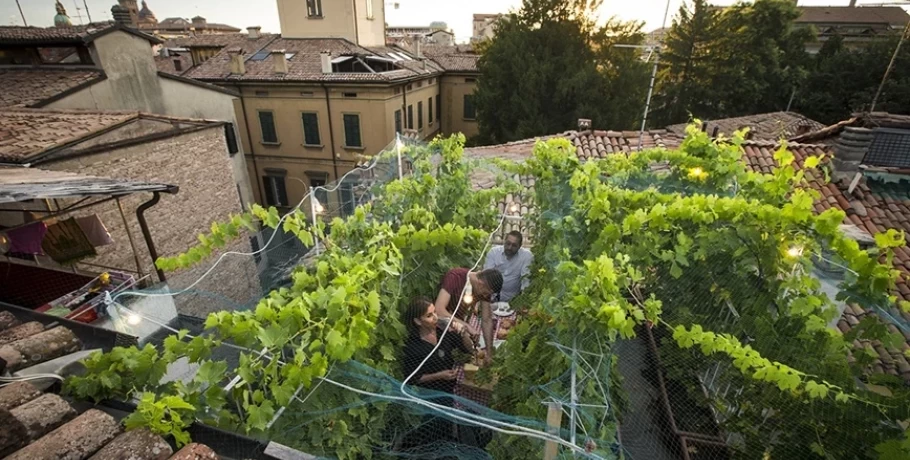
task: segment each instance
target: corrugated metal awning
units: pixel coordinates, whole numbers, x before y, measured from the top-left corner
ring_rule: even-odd
[[[132,181],[83,175],[74,173],[33,168],[13,167],[15,168],[0,168],[0,203],[20,202],[41,199],[68,198],[79,198],[97,196],[122,196],[140,192],[166,192],[173,193],[179,190],[177,186],[165,184]]]

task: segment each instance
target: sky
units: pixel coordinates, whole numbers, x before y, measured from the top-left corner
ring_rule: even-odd
[[[455,32],[457,42],[465,42],[470,38],[472,29],[472,14],[477,13],[505,13],[520,6],[522,0],[386,0],[386,23],[391,26],[413,25],[424,26],[433,21],[444,21]],[[169,17],[180,17],[189,18],[199,15],[211,22],[227,24],[243,29],[256,25],[261,26],[264,32],[280,32],[276,0],[147,0],[149,7],[159,20]],[[616,16],[625,20],[645,21],[645,31],[660,28],[668,0],[605,0],[599,12],[600,19]],[[111,20],[110,8],[117,0],[60,0],[74,24],[80,24],[79,14],[84,22],[89,22],[84,9],[86,4],[93,20]],[[18,0],[29,26],[52,26],[55,13],[54,0]],[[22,19],[16,5],[16,0],[0,0],[0,25],[22,25]],[[800,0],[799,5],[847,5],[849,0]],[[670,0],[670,14],[666,22],[669,26],[673,16],[685,0]],[[881,3],[888,0],[862,0],[858,3]],[[731,4],[734,0],[719,0],[710,3],[721,4]]]

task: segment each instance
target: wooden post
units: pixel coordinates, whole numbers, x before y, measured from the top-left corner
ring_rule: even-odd
[[[140,261],[138,250],[131,232],[130,229],[129,223],[125,215],[119,196],[116,200],[118,208],[124,224],[124,229],[126,232],[134,257],[138,273],[140,279],[145,275]]]
[[[547,432],[552,435],[559,436],[561,427],[562,409],[560,404],[555,402],[548,403],[547,422]],[[546,440],[543,459],[546,460],[553,460],[557,458],[559,445],[555,442]]]

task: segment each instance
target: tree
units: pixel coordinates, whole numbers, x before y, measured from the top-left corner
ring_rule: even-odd
[[[847,118],[855,111],[868,110],[900,37],[896,35],[886,40],[870,44],[866,47],[852,50],[845,47],[841,37],[835,36],[825,42],[813,63],[812,71],[794,103],[796,110],[813,119],[830,124]],[[884,85],[875,110],[897,113],[910,113],[910,47],[905,43],[897,57],[891,73]]]
[[[660,124],[684,122],[692,114],[708,118],[730,117],[785,109],[794,91],[805,77],[805,66],[808,58],[804,50],[805,44],[811,37],[811,30],[793,26],[799,15],[794,3],[783,0],[759,0],[751,4],[739,3],[721,11],[702,0],[696,0],[690,10],[684,4],[667,34],[663,56],[666,67],[661,71],[656,102],[656,121]]]
[[[613,48],[617,43],[636,44],[643,40],[640,24],[611,20],[603,27],[595,26],[592,11],[600,2],[581,0],[525,0],[520,11],[504,18],[499,23],[495,39],[487,45],[479,64],[482,75],[475,95],[480,134],[477,140],[482,143],[496,143],[563,131],[574,127],[578,118],[591,118],[597,126],[615,128],[633,128],[642,104],[647,84],[648,68],[638,59],[635,50]]]

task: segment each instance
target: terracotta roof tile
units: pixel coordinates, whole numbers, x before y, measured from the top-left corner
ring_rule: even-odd
[[[430,75],[440,73],[443,69],[431,60],[420,60],[411,56],[409,60],[399,60],[394,63],[401,69],[387,72],[371,73],[350,73],[344,72],[322,73],[320,53],[327,50],[334,57],[349,55],[374,56],[390,59],[389,53],[401,54],[406,52],[397,48],[381,47],[364,48],[344,39],[286,39],[279,36],[274,36],[267,40],[261,39],[251,43],[233,44],[183,76],[210,81],[343,81],[378,82],[394,81],[421,75]],[[283,50],[289,54],[294,54],[288,60],[288,72],[283,74],[276,73],[271,58],[255,61],[251,59],[258,51]],[[241,47],[245,64],[245,73],[241,75],[230,73],[230,53],[237,46]]]
[[[860,24],[906,25],[910,21],[910,15],[899,6],[886,6],[878,7],[864,6],[858,7],[836,6],[799,6],[800,16],[795,22],[800,23],[830,24],[837,23]]]
[[[433,60],[440,66],[447,71],[478,72],[478,62],[481,56],[475,53],[470,45],[454,45],[450,46],[436,45],[430,45],[422,48],[423,55]]]
[[[0,110],[0,161],[11,162],[26,162],[35,155],[49,148],[64,144],[138,116],[138,112],[85,112],[29,110]]]
[[[154,43],[161,43],[161,40],[132,28],[128,28],[113,22],[102,22],[70,27],[46,27],[0,26],[0,44],[80,44],[90,42],[96,38],[112,31],[119,30],[144,38]]]
[[[789,138],[797,134],[799,128],[805,126],[810,131],[822,129],[824,125],[794,112],[774,112],[761,114],[713,120],[701,120],[708,123],[706,132],[712,135],[716,127],[719,134],[723,134],[729,137],[737,130],[747,126],[750,128],[751,138],[755,140],[766,140],[777,141],[783,138]],[[688,123],[679,123],[666,128],[680,136],[685,136],[685,129]]]
[[[189,71],[193,64],[191,55],[186,52],[172,52],[167,56],[156,55],[154,59],[158,71],[179,76]],[[178,71],[176,67],[176,62],[180,62],[180,70]]]
[[[66,91],[103,77],[103,72],[96,70],[60,70],[38,69],[34,70],[26,69],[0,69],[0,94],[0,107],[31,106]]]

